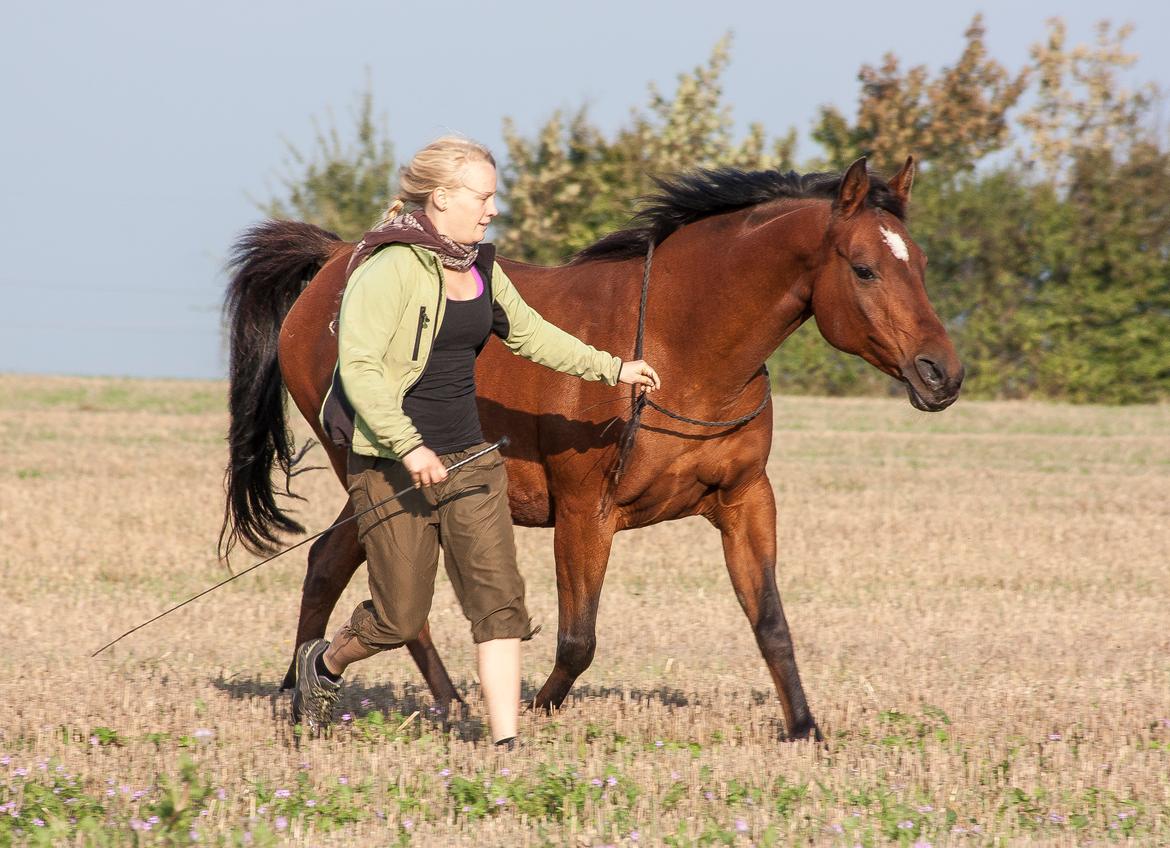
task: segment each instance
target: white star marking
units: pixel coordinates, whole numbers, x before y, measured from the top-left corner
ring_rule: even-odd
[[[884,227],[880,227],[880,231],[883,239],[886,243],[895,257],[904,262],[908,262],[909,258],[908,250],[902,237],[895,232]]]

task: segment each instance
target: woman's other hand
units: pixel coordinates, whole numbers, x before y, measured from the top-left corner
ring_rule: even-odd
[[[651,392],[660,388],[660,380],[658,374],[649,364],[642,360],[623,362],[619,376],[619,382],[644,387],[644,391]]]
[[[411,475],[416,487],[428,486],[445,481],[449,475],[447,469],[432,450],[425,446],[420,446],[406,454],[402,459],[403,464]]]

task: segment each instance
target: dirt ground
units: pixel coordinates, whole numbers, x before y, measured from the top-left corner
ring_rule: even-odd
[[[449,729],[428,718],[429,694],[404,651],[354,665],[338,712],[346,716],[329,738],[299,738],[288,725],[288,697],[276,691],[291,654],[305,548],[269,564],[90,659],[89,653],[114,636],[227,575],[214,552],[222,514],[226,386],[221,383],[0,376],[0,529],[0,573],[6,597],[0,635],[0,844],[140,844],[817,845],[1167,844],[1170,829],[1170,406],[1115,408],[962,401],[939,415],[915,412],[904,400],[777,398],[770,474],[779,503],[779,582],[806,691],[828,744],[787,743],[773,686],[724,571],[718,533],[698,518],[618,535],[601,604],[597,658],[559,714],[523,716],[527,747],[504,757],[484,746],[470,632],[441,570],[431,622],[438,648],[469,707]],[[552,666],[557,618],[551,530],[516,530],[532,615],[546,627],[524,650],[525,692],[532,695]],[[327,527],[344,502],[341,486],[324,470],[296,477],[300,517],[310,529]],[[366,594],[362,568],[333,615],[335,627]]]

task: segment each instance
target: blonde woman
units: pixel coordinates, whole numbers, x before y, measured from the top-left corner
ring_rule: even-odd
[[[503,458],[492,452],[449,477],[446,467],[486,447],[476,410],[474,361],[493,332],[516,354],[583,379],[637,385],[650,392],[660,387],[657,373],[644,361],[626,362],[588,345],[543,320],[525,303],[494,259],[492,246],[480,244],[496,210],[496,163],[487,148],[460,137],[442,137],[421,150],[401,172],[399,196],[379,224],[354,248],[338,322],[339,360],[332,387],[322,410],[322,426],[337,442],[349,444],[348,489],[357,513],[413,483],[415,491],[358,519],[359,533],[366,551],[371,598],[360,605],[329,642],[317,638],[298,647],[292,719],[318,728],[329,724],[344,670],[352,663],[415,638],[425,623],[431,606],[439,549],[477,646],[478,671],[493,742],[511,747],[516,737],[520,687],[520,642],[533,634],[517,564]]]

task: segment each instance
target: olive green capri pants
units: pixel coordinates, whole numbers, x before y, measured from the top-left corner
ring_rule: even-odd
[[[514,537],[507,493],[507,476],[503,458],[496,450],[453,472],[444,483],[411,491],[357,518],[359,537],[366,551],[371,599],[357,606],[347,627],[364,647],[374,650],[391,649],[417,637],[427,620],[432,602],[440,546],[447,572],[476,643],[503,638],[529,639],[534,632],[524,603],[525,587],[517,566]],[[398,491],[412,486],[412,477],[400,461],[349,453],[347,472],[348,490],[356,514]],[[439,457],[448,466],[487,447],[486,443]]]

